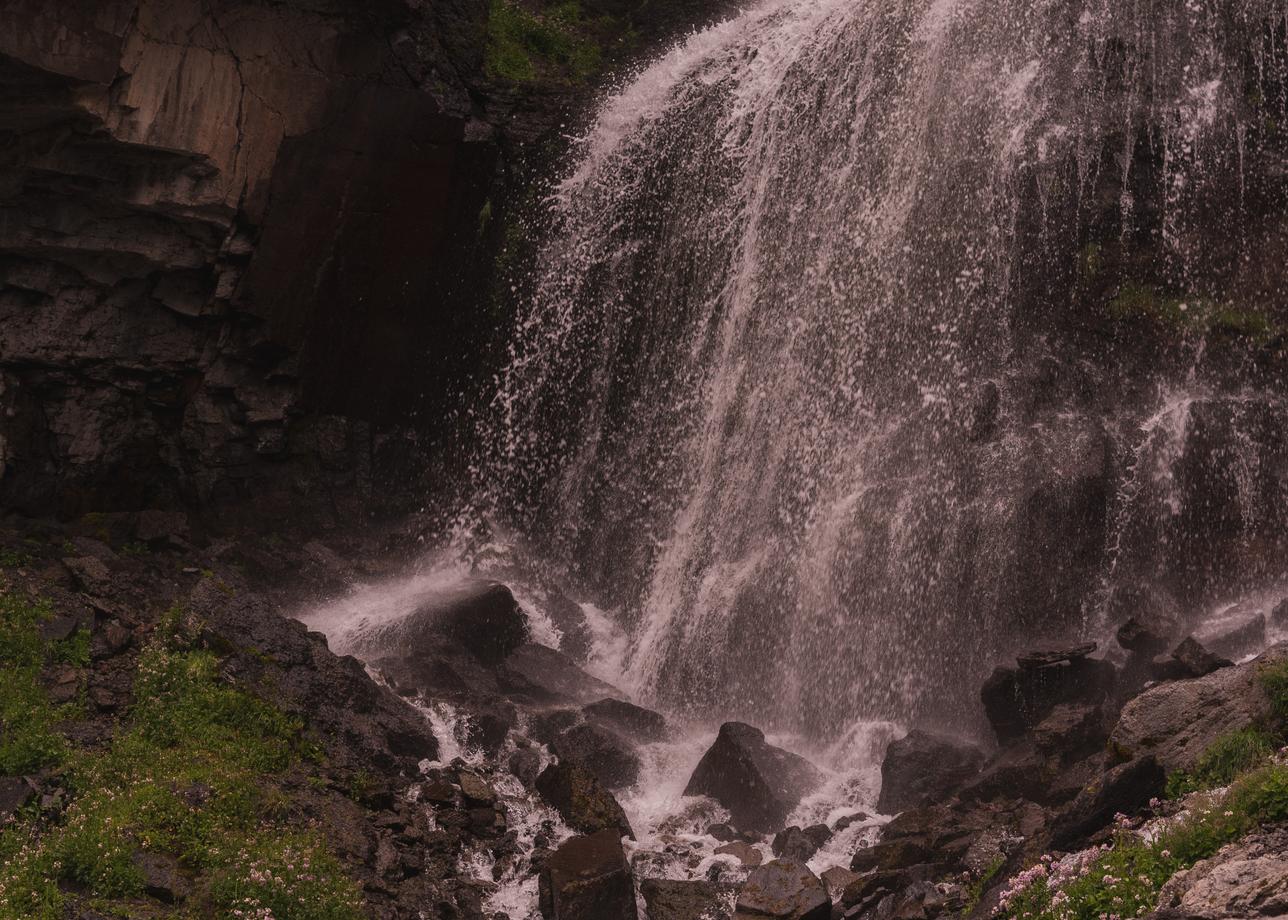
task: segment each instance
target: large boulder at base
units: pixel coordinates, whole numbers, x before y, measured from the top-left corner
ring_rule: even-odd
[[[734,885],[700,880],[686,881],[659,879],[646,879],[640,882],[640,890],[646,905],[649,920],[730,920],[737,889]]]
[[[486,663],[499,663],[526,641],[529,633],[527,618],[507,586],[496,583],[478,583],[470,586],[450,598],[432,603],[418,611],[412,617],[429,619],[450,640],[467,649]]]
[[[1288,916],[1288,828],[1281,827],[1256,833],[1222,849],[1215,855],[1175,875],[1161,888],[1158,911],[1150,916],[1156,920],[1251,920],[1255,918],[1280,918]]]
[[[1144,808],[1151,799],[1162,794],[1166,783],[1166,774],[1155,758],[1147,755],[1113,768],[1082,790],[1070,805],[1058,815],[1053,823],[1051,846],[1063,850],[1074,849],[1093,834],[1108,826],[1118,813],[1133,814]]]
[[[606,830],[615,830],[621,835],[633,837],[633,831],[619,803],[588,769],[574,761],[561,761],[546,767],[536,779],[535,787],[539,793],[561,816],[570,827],[585,834],[591,834]]]
[[[708,795],[729,810],[732,822],[738,829],[768,833],[777,831],[802,798],[821,783],[822,775],[805,759],[767,743],[762,731],[744,723],[730,722],[722,725],[715,741],[696,767],[685,789],[684,795]]]
[[[641,763],[631,744],[615,732],[594,724],[580,723],[561,732],[553,739],[553,749],[562,761],[575,761],[595,775],[605,787],[616,790],[631,786],[638,779]]]
[[[638,920],[632,873],[624,854],[619,833],[614,830],[605,830],[595,834],[570,838],[548,858],[539,875],[539,907],[544,920]]]
[[[1222,735],[1246,728],[1270,715],[1270,703],[1260,683],[1259,672],[1264,665],[1288,659],[1288,643],[1274,647],[1252,662],[1241,666],[1224,668],[1201,678],[1173,682],[1154,687],[1129,702],[1124,708],[1110,738],[1111,749],[1123,760],[1152,754],[1167,772],[1191,769],[1209,746]]]
[[[585,672],[568,656],[557,650],[534,643],[525,643],[512,652],[499,670],[498,678],[507,695],[541,702],[585,704],[620,694],[617,689]]]
[[[642,743],[656,742],[665,740],[668,734],[665,719],[661,714],[625,701],[611,698],[606,698],[583,707],[582,713],[588,721],[600,723],[627,737]]]
[[[831,900],[822,881],[802,863],[785,860],[775,860],[754,870],[748,878],[737,898],[734,920],[752,920],[756,918],[780,918],[784,920],[829,920],[831,913]]]
[[[981,689],[981,699],[986,715],[1000,742],[1004,743],[1020,738],[1044,720],[1057,705],[1073,703],[1096,705],[1108,698],[1114,691],[1117,671],[1109,662],[1078,655],[1089,647],[1045,653],[1030,653],[1019,658],[1027,664],[1019,668],[997,667]]]
[[[985,760],[984,752],[972,744],[914,728],[903,738],[890,743],[881,766],[882,784],[876,810],[884,814],[892,814],[908,808],[945,800],[959,787],[978,773]]]

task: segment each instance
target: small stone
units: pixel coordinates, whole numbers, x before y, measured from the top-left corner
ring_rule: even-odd
[[[133,861],[142,876],[144,892],[151,897],[164,903],[173,904],[186,898],[191,891],[191,885],[181,872],[177,858],[168,855],[141,851],[134,854]]]
[[[1202,677],[1221,669],[1232,666],[1233,662],[1225,658],[1213,654],[1203,647],[1194,637],[1190,636],[1181,642],[1172,653],[1172,658],[1181,665],[1191,677]]]
[[[100,590],[108,585],[111,579],[111,572],[100,559],[90,556],[63,559],[63,563],[81,588],[87,591]]]
[[[820,877],[833,901],[838,903],[847,887],[859,878],[859,874],[840,866],[833,866],[821,873]]]
[[[819,824],[804,830],[797,826],[790,827],[778,833],[773,839],[771,849],[775,856],[803,863],[808,861],[831,837],[832,833],[826,826]]]
[[[477,775],[470,772],[462,771],[458,776],[458,784],[467,801],[479,805],[492,805],[496,800],[497,796],[493,789]]]
[[[11,776],[2,776],[0,780],[0,825],[32,800],[35,795],[35,791],[31,784],[23,777]]]
[[[831,900],[822,881],[803,864],[784,860],[775,860],[753,871],[739,894],[736,904],[735,920],[747,920],[766,917],[784,920],[829,920],[831,913]]]

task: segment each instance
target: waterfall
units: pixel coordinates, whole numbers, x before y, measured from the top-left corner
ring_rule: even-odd
[[[1277,0],[767,0],[671,49],[606,98],[549,201],[551,230],[541,245],[486,436],[479,502],[525,535],[621,622],[630,638],[623,681],[641,697],[674,708],[824,733],[861,717],[960,716],[973,710],[972,681],[1020,642],[1079,635],[1100,627],[1106,578],[1148,567],[1115,561],[1151,491],[1130,478],[1158,436],[1146,425],[1179,385],[1207,387],[1209,316],[1256,291],[1245,261],[1249,160],[1282,105],[1284,3]],[[1138,343],[1131,311],[1181,330],[1166,362]],[[1096,397],[1110,382],[1125,395],[1111,408]]]

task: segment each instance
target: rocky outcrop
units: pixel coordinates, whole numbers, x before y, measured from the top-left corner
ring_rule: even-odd
[[[821,776],[813,766],[798,756],[768,744],[760,730],[743,723],[730,722],[723,724],[714,743],[697,765],[685,789],[685,795],[705,795],[714,799],[730,811],[732,823],[741,830],[772,832],[782,827],[786,818],[802,797],[819,784]]]
[[[1209,746],[1220,736],[1253,725],[1270,714],[1269,701],[1258,679],[1258,665],[1282,660],[1288,656],[1288,647],[1281,645],[1268,651],[1254,662],[1238,668],[1224,668],[1204,677],[1167,683],[1149,690],[1127,703],[1110,738],[1110,743],[1119,756],[1133,758],[1151,754],[1166,771],[1191,769]]]
[[[1158,911],[1151,915],[1152,920],[1243,920],[1288,916],[1288,829],[1277,828],[1254,834],[1236,844],[1225,847],[1216,855],[1180,872],[1165,884],[1160,894]]]
[[[615,830],[607,830],[593,835],[568,839],[549,859],[540,874],[540,911],[545,920],[636,920],[637,914],[633,876],[624,856],[619,835]]]
[[[778,918],[782,920],[827,920],[831,915],[831,901],[822,881],[801,863],[785,860],[775,860],[753,871],[738,895],[734,920],[752,920],[756,918]]]
[[[975,776],[983,765],[985,758],[983,752],[974,745],[914,728],[903,738],[890,744],[881,767],[882,783],[877,808],[882,814],[890,814],[945,798],[954,789]]]

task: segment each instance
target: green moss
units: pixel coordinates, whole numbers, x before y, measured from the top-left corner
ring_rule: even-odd
[[[1284,330],[1275,324],[1263,309],[1239,304],[1218,302],[1208,298],[1179,296],[1165,292],[1154,286],[1128,280],[1108,303],[1108,312],[1119,321],[1145,320],[1179,333],[1208,333],[1264,345],[1283,335]]]
[[[173,855],[205,892],[184,916],[233,916],[234,911],[272,910],[274,916],[320,920],[351,920],[361,916],[359,892],[320,840],[289,825],[274,781],[313,750],[303,737],[302,724],[266,702],[221,680],[219,658],[188,641],[197,632],[174,610],[164,618],[139,660],[135,683],[136,702],[107,749],[94,751],[59,750],[69,805],[53,822],[32,814],[0,832],[0,920],[62,916],[68,888],[96,900],[128,898],[141,894],[142,880],[135,856],[140,850]]]
[[[1270,701],[1272,715],[1277,723],[1276,728],[1282,737],[1288,737],[1288,660],[1262,666],[1258,674],[1259,680]]]
[[[568,0],[535,13],[513,0],[492,0],[489,12],[485,65],[489,77],[503,81],[521,83],[542,79],[576,82],[583,82],[601,69],[603,62],[602,50],[582,18],[580,7],[576,0]]]

